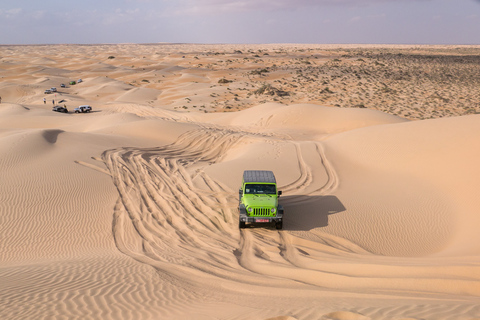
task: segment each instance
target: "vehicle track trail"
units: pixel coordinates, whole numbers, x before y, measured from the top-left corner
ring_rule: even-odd
[[[388,257],[376,256],[344,238],[323,232],[319,228],[303,231],[285,229],[280,231],[269,228],[254,228],[238,229],[237,192],[206,174],[205,168],[222,161],[222,157],[238,144],[271,141],[278,141],[277,137],[268,136],[201,125],[198,130],[186,132],[172,144],[156,148],[121,148],[105,151],[101,156],[120,195],[115,206],[112,230],[116,245],[121,252],[138,261],[152,266],[161,274],[166,275],[195,288],[210,288],[217,285],[218,279],[270,287],[295,287],[307,285],[317,287],[360,292],[366,288],[388,291],[397,275],[405,270],[402,266],[387,268],[383,266]],[[280,188],[287,194],[294,194],[280,199],[291,207],[316,208],[307,203],[330,196],[340,183],[333,166],[328,160],[321,143],[291,141],[282,139],[282,143],[293,143],[298,165],[297,178]],[[417,290],[420,282],[441,292],[443,287],[439,283],[443,270],[432,276],[428,262],[424,267],[416,267],[417,279],[404,279],[401,286],[402,290]],[[452,286],[461,290],[471,290],[468,281],[453,280]],[[313,170],[313,163],[322,163],[323,171]]]
[[[199,271],[206,275],[235,280],[241,275],[242,282],[258,283],[260,275],[272,275],[289,283],[300,281],[291,275],[291,267],[298,267],[302,258],[298,253],[316,250],[314,244],[304,250],[296,248],[295,237],[286,232],[268,229],[255,229],[237,230],[237,204],[236,193],[220,182],[213,179],[205,173],[204,168],[220,161],[225,154],[245,137],[275,140],[275,137],[205,126],[197,130],[186,132],[170,145],[156,148],[121,148],[105,151],[102,156],[119,194],[114,214],[113,233],[118,249],[132,258],[184,279],[196,279],[185,275],[196,275]],[[290,201],[305,201],[306,193],[324,194],[333,190],[338,183],[333,167],[327,162],[322,146],[315,143],[302,144],[293,142],[297,154],[298,178],[281,188],[286,192],[296,194]],[[312,170],[304,156],[304,152],[309,157],[324,164],[327,179],[319,179],[314,183]],[[201,190],[198,184],[205,185]]]
[[[225,271],[225,265],[232,267],[237,266],[236,258],[232,253],[239,241],[233,235],[237,234],[232,225],[235,212],[234,201],[230,191],[226,187],[210,178],[202,171],[202,167],[213,163],[222,157],[226,150],[243,138],[239,133],[225,134],[219,130],[202,129],[185,133],[173,144],[158,148],[122,148],[105,151],[102,156],[119,194],[119,198],[115,208],[113,227],[114,238],[119,250],[135,259],[174,274],[180,270],[184,273],[195,273],[201,270],[221,276]],[[192,179],[201,179],[209,190],[196,188]]]

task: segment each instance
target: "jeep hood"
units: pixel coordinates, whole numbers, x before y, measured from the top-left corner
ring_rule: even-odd
[[[244,203],[246,207],[262,207],[266,208],[277,207],[277,196],[275,195],[244,195],[244,199],[243,203]]]

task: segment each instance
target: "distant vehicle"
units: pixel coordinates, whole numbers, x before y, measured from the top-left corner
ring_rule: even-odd
[[[51,94],[52,93],[51,89],[46,89],[44,92],[44,94]]]
[[[66,88],[66,85],[62,83],[60,86],[62,88]]]
[[[82,79],[78,79],[77,83],[80,83],[84,81]]]
[[[66,107],[60,106],[57,106],[53,107],[52,111],[66,113],[68,113],[68,109]]]
[[[52,87],[50,90],[53,92],[57,92],[57,88],[56,87]]]
[[[239,190],[239,229],[245,228],[247,224],[272,224],[279,230],[283,228],[283,222],[284,210],[283,206],[278,203],[278,199],[283,192],[278,190],[275,177],[273,171],[251,170],[246,170],[243,174],[242,184]]]
[[[76,83],[76,81],[70,81],[69,84],[71,85],[75,85]]]
[[[74,112],[77,113],[87,113],[92,111],[92,110],[91,106],[87,105],[84,105],[80,106],[74,109]]]

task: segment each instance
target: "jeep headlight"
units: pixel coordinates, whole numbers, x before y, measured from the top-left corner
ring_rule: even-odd
[[[276,208],[271,208],[271,213],[275,213],[276,212]]]
[[[247,210],[250,214],[253,210],[250,206]]]

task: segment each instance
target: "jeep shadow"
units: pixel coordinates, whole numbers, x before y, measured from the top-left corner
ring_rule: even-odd
[[[308,231],[315,228],[328,226],[328,216],[340,212],[345,211],[346,209],[340,200],[335,196],[331,195],[319,196],[297,195],[293,196],[285,196],[280,198],[279,201],[283,206],[285,211],[284,222],[284,230]]]

